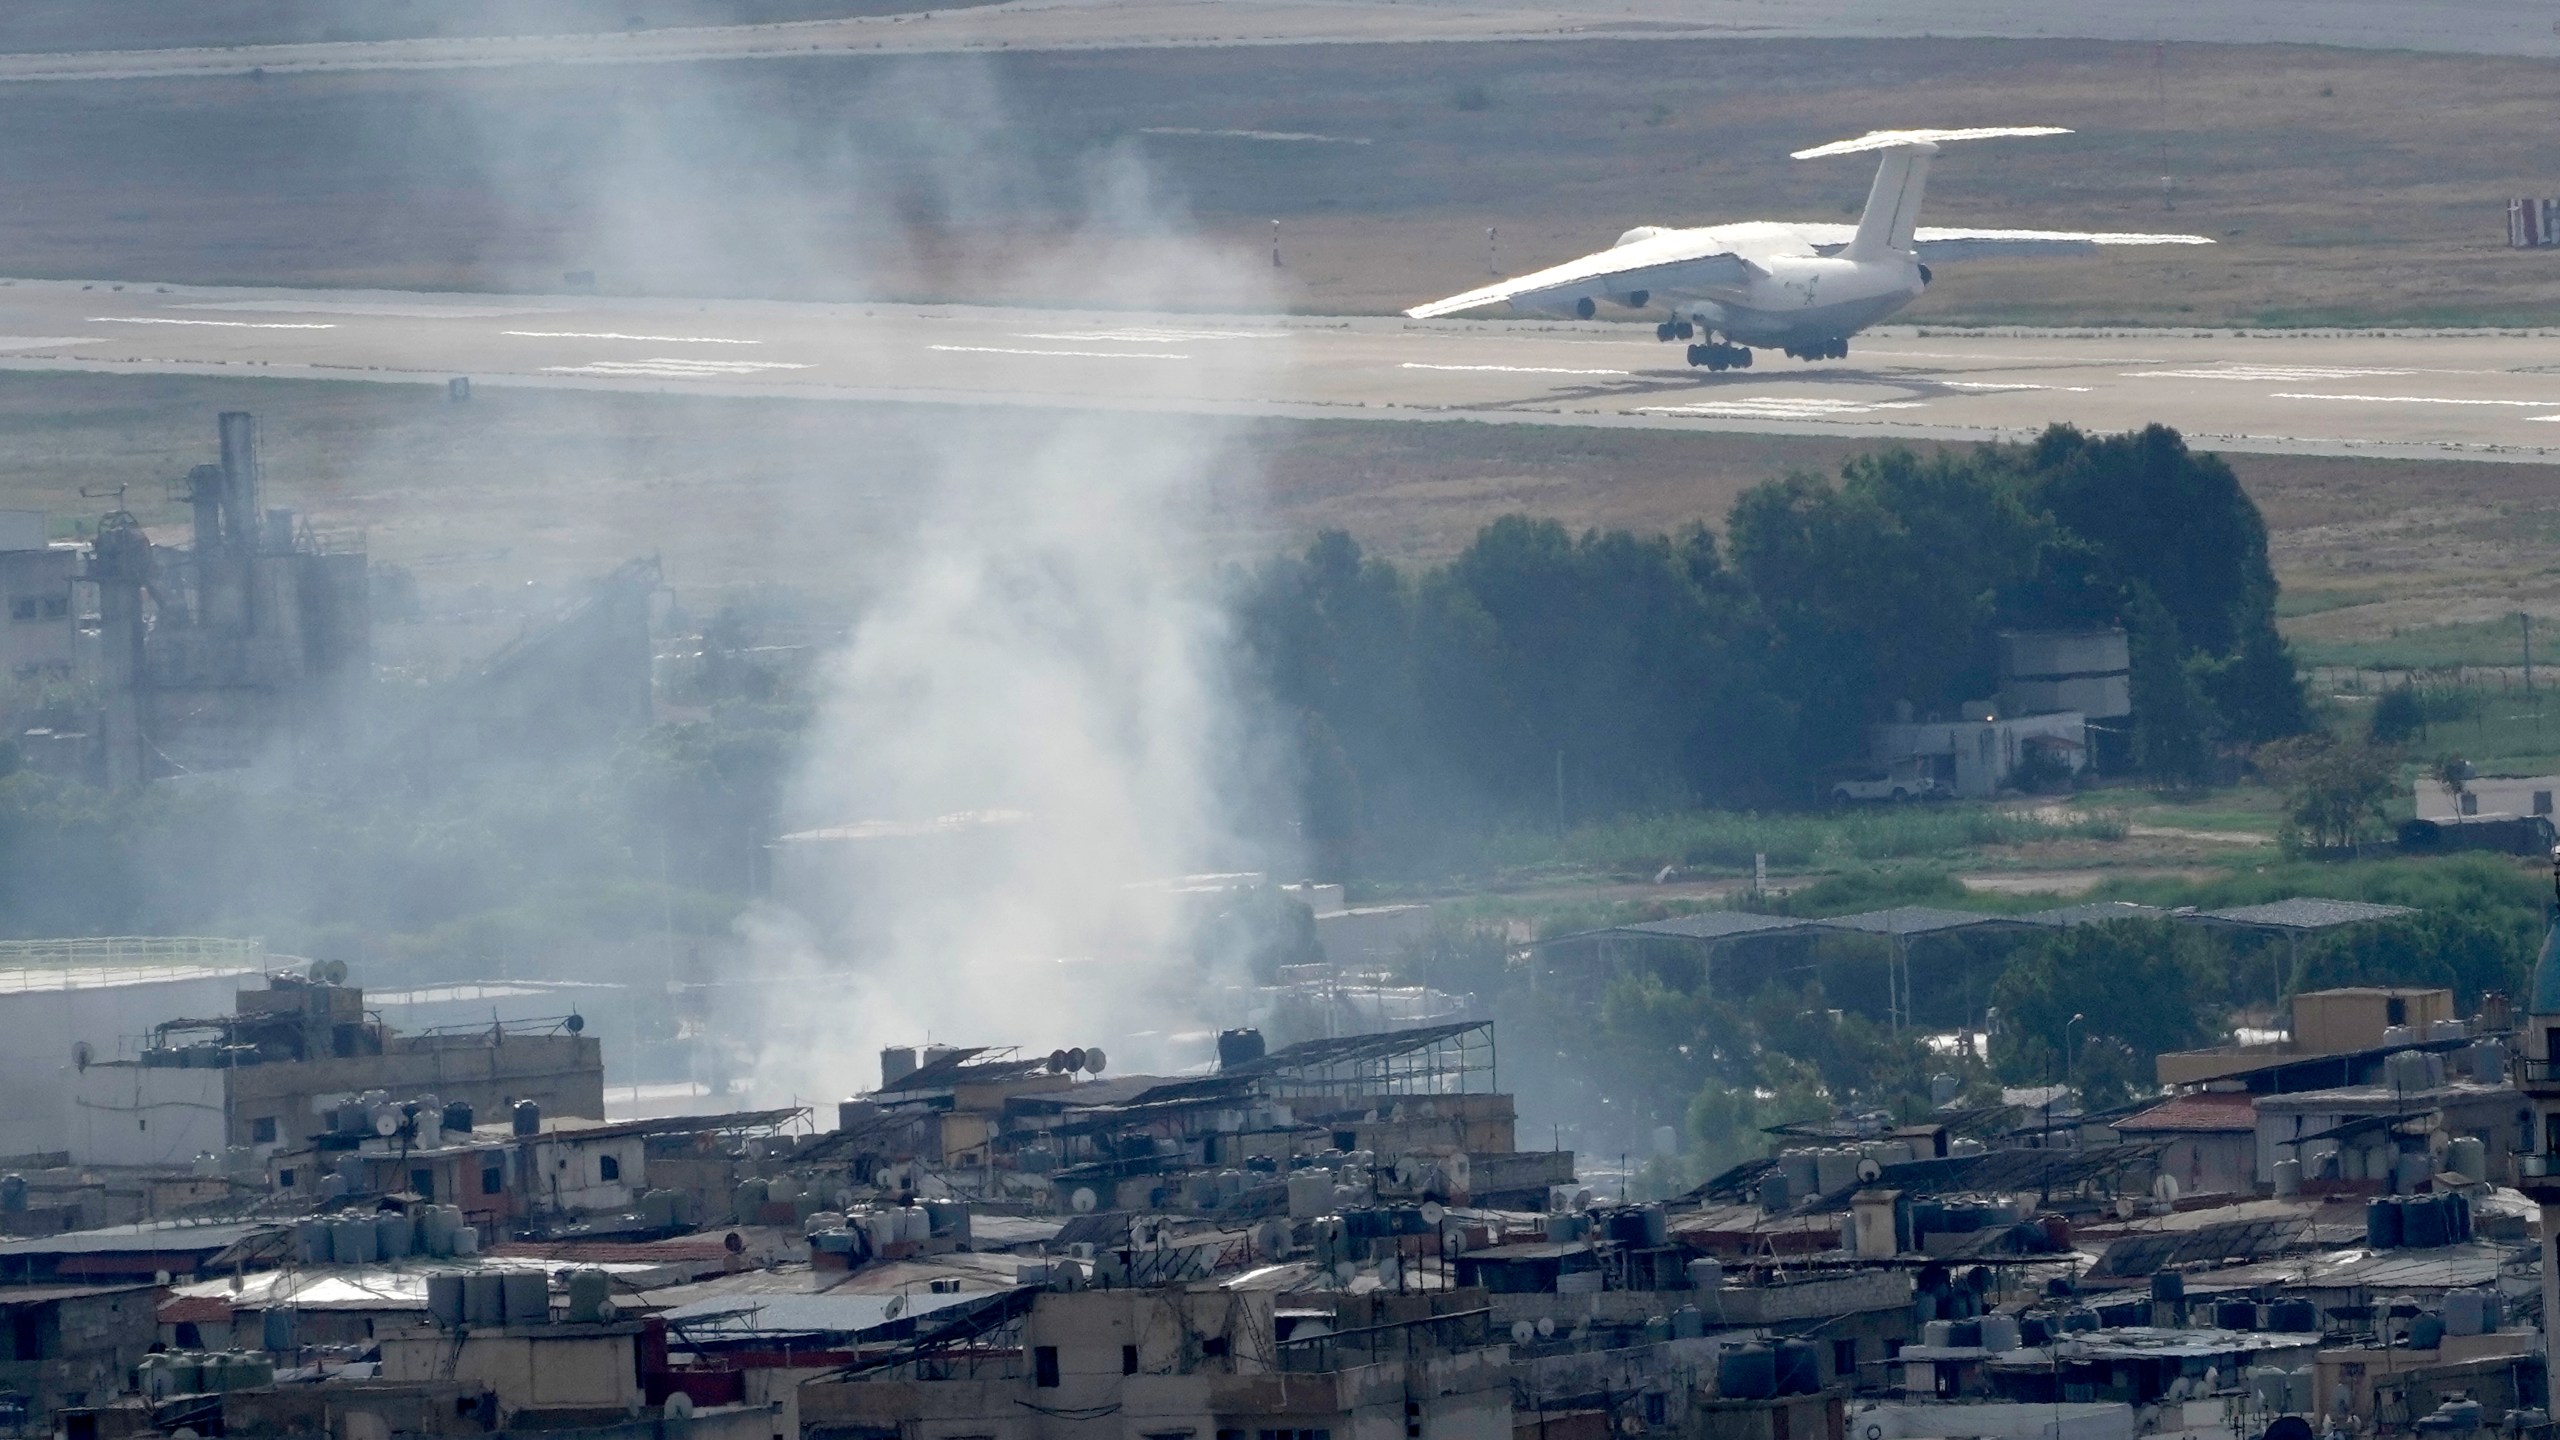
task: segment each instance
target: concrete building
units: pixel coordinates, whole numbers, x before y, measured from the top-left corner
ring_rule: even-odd
[[[1883,768],[1910,761],[1920,761],[1951,794],[1978,799],[1998,793],[2030,756],[2041,753],[2073,773],[2088,767],[2087,723],[2081,712],[2068,711],[2012,717],[1989,711],[1952,720],[1877,724],[1869,728],[1869,758]]]
[[[48,538],[48,518],[42,511],[0,510],[0,604],[5,604],[5,622],[0,622],[0,677],[23,684],[72,680],[78,661],[79,622],[83,608],[74,590],[82,570],[84,548],[75,544],[53,545]]]
[[[110,1059],[138,1054],[154,1025],[172,1015],[212,1013],[228,1003],[240,985],[261,975],[267,958],[257,941],[190,937],[99,937],[0,942],[0,1083],[13,1102],[0,1109],[0,1156],[26,1157],[67,1151],[71,1139],[67,1113],[77,1046],[85,1043],[91,1056]]]
[[[2002,714],[2019,716],[2075,712],[2092,721],[2121,720],[2131,715],[2129,648],[2126,633],[2118,628],[2087,631],[2004,632],[1998,637],[2000,656],[1999,706]]]
[[[2554,793],[2560,793],[2560,775],[2511,776],[2493,775],[2474,777],[2457,790],[2446,786],[2433,775],[2421,774],[2412,783],[2413,814],[2422,820],[2448,820],[2482,815],[2554,816]]]
[[[558,1026],[534,1033],[499,1026],[401,1036],[367,1017],[359,988],[286,974],[270,976],[262,988],[238,991],[234,1014],[164,1019],[153,1027],[152,1042],[127,1058],[97,1059],[73,1072],[66,1121],[69,1151],[87,1164],[187,1166],[202,1154],[260,1156],[340,1131],[353,1102],[375,1092],[402,1100],[431,1096],[495,1116],[528,1099],[545,1114],[603,1119],[603,1072],[598,1040]]]
[[[2259,1116],[2247,1092],[2206,1091],[2174,1098],[2113,1122],[2112,1128],[2128,1142],[2159,1142],[2163,1148],[2156,1164],[2160,1173],[2172,1177],[2186,1195],[2256,1193]]]

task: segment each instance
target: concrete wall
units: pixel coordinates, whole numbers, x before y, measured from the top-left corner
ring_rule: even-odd
[[[451,1379],[470,1389],[486,1388],[497,1393],[503,1413],[530,1408],[592,1408],[636,1411],[644,1399],[637,1371],[637,1325],[558,1325],[469,1332],[457,1349],[451,1332],[425,1327],[408,1335],[381,1339],[381,1379],[413,1383]]]
[[[172,1017],[221,1013],[229,1008],[234,987],[254,969],[204,965],[200,967],[132,967],[115,970],[0,970],[0,1091],[11,1099],[0,1111],[0,1155],[20,1155],[69,1149],[71,1130],[68,1123],[74,1043],[87,1040],[98,1058],[110,1060],[131,1055],[153,1024]],[[103,1163],[74,1152],[74,1163]]]
[[[342,1057],[245,1067],[236,1072],[230,1143],[249,1145],[258,1117],[275,1117],[280,1138],[288,1143],[316,1134],[320,1113],[346,1096],[380,1088],[401,1100],[427,1094],[472,1104],[479,1116],[494,1122],[514,1100],[533,1099],[545,1115],[603,1119],[603,1073],[599,1040],[589,1035],[509,1035],[495,1044],[483,1039],[451,1044],[394,1042],[394,1048],[383,1055]]]
[[[185,1068],[109,1062],[73,1071],[62,1119],[66,1146],[76,1164],[184,1167],[205,1151],[219,1154],[225,1147],[226,1077],[239,1072],[209,1068]]]
[[[586,1140],[571,1134],[542,1139],[531,1146],[533,1194],[527,1198],[538,1207],[576,1212],[611,1212],[632,1208],[639,1193],[647,1187],[646,1137],[628,1135]],[[618,1174],[608,1179],[603,1172],[609,1158]]]
[[[2339,989],[2299,994],[2292,1001],[2292,1032],[2294,1048],[2299,1054],[2337,1054],[2381,1047],[2386,1027],[2395,1023],[2418,1027],[2418,1038],[2427,1038],[2424,1028],[2429,1022],[2455,1019],[2452,993],[2449,989],[2376,987]],[[2396,1022],[2390,1019],[2393,1001],[2398,1000],[2402,1018]]]
[[[82,563],[78,549],[0,549],[0,678],[27,680],[72,678],[78,623],[72,602],[72,582]]]
[[[1906,757],[1945,757],[1952,764],[1955,793],[1969,797],[1987,797],[2002,788],[2026,755],[2030,739],[2066,741],[2072,746],[2060,752],[2075,770],[2085,766],[2087,725],[2079,711],[1992,720],[1876,725],[1869,730],[1870,757],[1884,765]]]
[[[2463,814],[2553,815],[2555,798],[2560,798],[2560,775],[2533,776],[2480,776],[2467,784],[2465,791],[2471,803],[2466,811],[2457,794],[2431,777],[2421,776],[2413,782],[2414,815],[2423,819],[2451,819]]]

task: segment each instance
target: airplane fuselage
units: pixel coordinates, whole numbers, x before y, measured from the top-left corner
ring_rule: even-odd
[[[1835,236],[1776,222],[1676,229],[1645,227],[1623,237],[1617,250],[1649,249],[1680,253],[1723,252],[1748,261],[1747,272],[1689,282],[1668,274],[1649,288],[1605,294],[1615,304],[1687,317],[1741,345],[1807,346],[1851,336],[1906,307],[1924,292],[1929,278],[1913,252],[1897,251],[1873,260],[1853,260],[1836,253],[1843,245]],[[1573,314],[1592,286],[1517,297],[1513,306],[1536,313]]]

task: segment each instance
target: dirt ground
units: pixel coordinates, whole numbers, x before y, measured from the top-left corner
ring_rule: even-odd
[[[646,554],[662,554],[669,582],[690,599],[768,585],[806,595],[824,611],[854,601],[917,511],[912,475],[950,427],[1038,430],[1037,412],[486,388],[465,406],[426,386],[0,372],[0,505],[44,507],[66,528],[111,506],[113,494],[169,539],[181,538],[186,517],[173,489],[190,466],[210,460],[216,413],[238,407],[260,414],[271,503],[299,507],[323,530],[364,532],[376,560],[406,568],[441,605],[487,610]],[[1335,527],[1402,563],[1447,559],[1494,516],[1521,511],[1584,526],[1666,531],[1720,521],[1742,487],[1797,469],[1830,473],[1868,442],[1843,439],[1457,424],[1261,421],[1234,431],[1207,537],[1218,559],[1249,563]],[[2268,517],[2279,573],[2290,593],[2348,601],[2289,624],[2373,629],[2555,593],[2549,547],[2560,521],[2560,467],[2237,455],[2229,459]]]
[[[2075,261],[1946,266],[1916,318],[2207,322],[2548,321],[2560,299],[2560,252],[2506,249],[2506,197],[2549,190],[2546,62],[2281,47],[2151,46],[2085,41],[1771,41],[1357,46],[1068,53],[939,60],[818,59],[709,65],[360,73],[0,88],[0,273],[471,289],[555,288],[568,271],[594,271],[602,288],[669,293],[1060,299],[1073,288],[1025,259],[1074,226],[1193,226],[1300,310],[1385,311],[1594,248],[1630,224],[1767,217],[1833,221],[1855,213],[1870,176],[1862,160],[1791,162],[1788,150],[1880,126],[2051,122],[2080,134],[1952,149],[1937,167],[1925,218],[1937,222],[2205,232],[2219,246]],[[1283,265],[1268,263],[1275,218]]]

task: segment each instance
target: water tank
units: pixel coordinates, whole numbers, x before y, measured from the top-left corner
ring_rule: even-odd
[[[1860,1158],[1856,1151],[1842,1147],[1833,1147],[1814,1152],[1819,1193],[1830,1194],[1855,1185],[1858,1180],[1858,1163]]]
[[[1703,1311],[1695,1305],[1683,1305],[1671,1315],[1673,1338],[1691,1339],[1703,1337],[1705,1331],[1705,1319]]]
[[[2306,1299],[2283,1299],[2270,1304],[2268,1328],[2273,1331],[2298,1334],[2317,1333],[2320,1328],[2320,1316],[2316,1303]]]
[[[2154,1273],[2150,1278],[2150,1295],[2155,1302],[2179,1303],[2185,1299],[2185,1293],[2182,1274],[2165,1270]]]
[[[457,1258],[468,1258],[476,1255],[479,1248],[479,1237],[476,1228],[468,1224],[463,1224],[453,1236],[452,1255]]]
[[[427,1299],[430,1316],[436,1323],[449,1327],[456,1327],[466,1323],[465,1276],[459,1273],[436,1273],[427,1276]]]
[[[2447,1208],[2441,1203],[2445,1196],[2410,1196],[2399,1208],[2402,1222],[2402,1244],[2411,1248],[2436,1248],[2452,1243]]]
[[[2083,1308],[2066,1312],[2062,1317],[2062,1329],[2065,1334],[2092,1332],[2100,1328],[2099,1317],[2095,1311]]]
[[[2021,1328],[2016,1317],[2004,1314],[1989,1314],[1979,1321],[1982,1348],[1995,1353],[2005,1353],[2021,1348]]]
[[[2054,1337],[2054,1329],[2046,1317],[2034,1315],[2020,1317],[2018,1324],[2021,1345],[2028,1347],[2041,1347],[2051,1342]]]
[[[2297,1158],[2288,1156],[2274,1162],[2272,1166],[2274,1193],[2279,1196],[2291,1196],[2299,1194],[2303,1176],[2302,1162]]]
[[[2409,1332],[2411,1348],[2432,1351],[2441,1347],[2446,1331],[2445,1321],[2440,1314],[2421,1314],[2411,1322]]]
[[[376,1232],[375,1245],[377,1254],[383,1261],[395,1261],[407,1258],[411,1251],[414,1222],[406,1212],[380,1212],[374,1218]]]
[[[1814,1343],[1801,1340],[1787,1340],[1778,1345],[1775,1360],[1776,1391],[1783,1395],[1802,1395],[1818,1393],[1822,1388],[1821,1366],[1818,1349]]]
[[[375,1262],[377,1229],[372,1215],[340,1217],[331,1223],[332,1260],[339,1265],[369,1264]]]
[[[1781,1214],[1791,1207],[1792,1199],[1789,1177],[1784,1170],[1773,1169],[1762,1178],[1757,1189],[1757,1198],[1763,1210],[1770,1214]]]
[[[2474,1238],[2472,1205],[2468,1195],[2458,1192],[2445,1192],[2440,1197],[2446,1212],[2449,1239],[2451,1243],[2467,1243]]]
[[[501,1301],[504,1323],[510,1326],[550,1323],[552,1318],[548,1275],[538,1271],[510,1271],[503,1274],[501,1284]]]
[[[467,1134],[474,1129],[475,1114],[472,1105],[466,1101],[450,1101],[443,1105],[440,1126],[445,1131]]]
[[[1944,1322],[1949,1328],[1948,1345],[1957,1348],[1980,1348],[1982,1341],[1982,1332],[1979,1320],[1964,1319]]]
[[[2096,1308],[2098,1317],[2103,1327],[2112,1328],[2144,1325],[2148,1323],[2150,1306],[2146,1299],[2105,1304]]]
[[[1933,1348],[1948,1348],[1954,1345],[1954,1322],[1947,1320],[1930,1320],[1923,1325],[1923,1345]]]
[[[880,1057],[883,1088],[893,1085],[915,1072],[919,1067],[917,1049],[911,1046],[892,1046],[881,1049]]]
[[[29,1186],[23,1175],[12,1173],[0,1177],[0,1212],[13,1213],[22,1213],[28,1208]]]
[[[1769,1347],[1755,1343],[1726,1348],[1719,1352],[1717,1370],[1717,1395],[1725,1399],[1769,1399],[1777,1393],[1776,1355]]]
[[[1813,1150],[1800,1148],[1783,1153],[1778,1160],[1778,1172],[1786,1177],[1789,1193],[1798,1197],[1808,1196],[1819,1192],[1818,1158]]]
[[[2214,1308],[2215,1325],[2218,1329],[2237,1331],[2253,1330],[2257,1328],[2257,1307],[2253,1302],[2245,1300],[2225,1300],[2217,1303]]]
[[[540,1133],[541,1112],[539,1105],[532,1099],[518,1101],[512,1111],[512,1133],[519,1138],[537,1137]]]
[[[476,1327],[498,1326],[504,1322],[504,1306],[501,1274],[493,1271],[480,1271],[464,1275],[464,1324]]]
[[[2368,1201],[2366,1212],[2366,1242],[2369,1247],[2379,1249],[2396,1247],[2403,1243],[2403,1233],[2401,1208],[2395,1200],[2385,1197],[2377,1197]]]
[[[2417,1193],[2432,1176],[2434,1167],[2431,1158],[2423,1151],[2403,1152],[2395,1158],[2391,1170],[2394,1192],[2406,1195]]]
[[[606,1272],[593,1268],[581,1268],[569,1273],[567,1288],[567,1306],[564,1318],[570,1323],[597,1323],[602,1321],[611,1299],[611,1285]]]
[[[1262,1059],[1266,1052],[1265,1038],[1258,1029],[1246,1027],[1220,1031],[1217,1037],[1217,1052],[1219,1065],[1222,1070],[1238,1067]]]
[[[275,1307],[263,1312],[261,1319],[261,1343],[264,1350],[291,1355],[299,1350],[298,1312],[289,1308]]]
[[[1690,1261],[1686,1269],[1690,1285],[1694,1289],[1711,1291],[1720,1289],[1723,1284],[1723,1268],[1719,1259],[1703,1258]]]
[[[307,1219],[295,1223],[293,1231],[293,1246],[296,1259],[305,1264],[324,1264],[332,1262],[333,1246],[330,1221],[320,1219]]]
[[[276,1370],[274,1359],[264,1354],[249,1352],[240,1352],[235,1355],[229,1368],[232,1389],[255,1389],[274,1385]]]

